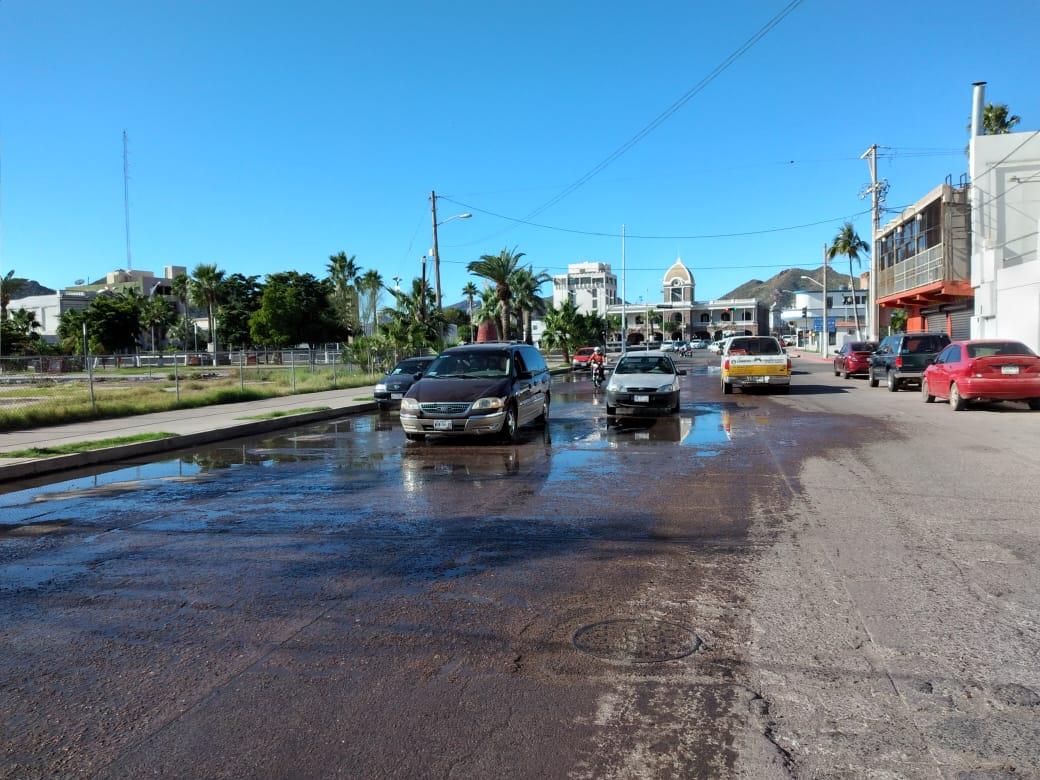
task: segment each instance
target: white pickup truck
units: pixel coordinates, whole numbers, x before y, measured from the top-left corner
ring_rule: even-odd
[[[777,339],[772,337],[758,336],[738,336],[726,339],[723,343],[721,351],[721,378],[723,394],[731,394],[734,387],[743,388],[751,386],[775,388],[782,393],[788,393],[790,388],[791,361]]]

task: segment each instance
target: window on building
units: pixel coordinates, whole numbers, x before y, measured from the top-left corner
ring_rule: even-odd
[[[731,321],[731,315],[729,311],[723,311],[721,314],[721,321],[727,322]]]
[[[711,323],[711,317],[709,313],[702,313],[700,316],[700,323]]]
[[[671,283],[670,298],[670,302],[682,302],[682,293],[681,280],[677,279],[673,279]]]
[[[742,315],[743,320],[748,321],[752,320],[752,312],[748,310],[745,310]]]

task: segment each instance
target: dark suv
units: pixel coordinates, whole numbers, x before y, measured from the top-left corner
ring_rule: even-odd
[[[373,397],[380,411],[388,410],[393,403],[400,401],[411,386],[434,361],[435,357],[415,357],[400,361],[392,370],[375,385]]]
[[[941,333],[912,332],[892,335],[885,338],[881,341],[876,352],[871,355],[868,371],[870,387],[877,387],[882,378],[886,383],[888,390],[894,392],[906,384],[913,384],[919,386],[925,369],[950,342],[949,336]]]
[[[547,423],[550,403],[550,377],[544,358],[534,347],[525,344],[486,343],[451,348],[443,352],[428,368],[421,379],[411,386],[401,402],[401,424],[409,441],[422,440],[428,435],[492,434],[509,441],[516,441],[519,427],[530,422]]]

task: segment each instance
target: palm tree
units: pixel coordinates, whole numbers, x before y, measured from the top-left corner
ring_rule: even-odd
[[[348,256],[344,251],[334,255],[330,255],[327,270],[333,286],[333,297],[334,305],[343,325],[352,332],[356,329],[356,325],[359,318],[358,291],[359,276],[361,269],[357,263],[355,254]]]
[[[858,236],[851,222],[846,222],[835,237],[832,244],[827,250],[827,259],[831,260],[840,255],[845,255],[849,258],[850,280],[853,297],[853,309],[857,339],[860,335],[860,329],[858,313],[855,296],[856,287],[854,269],[854,263],[858,265],[860,260],[859,252],[869,252],[869,245]],[[824,290],[825,296],[828,291]]]
[[[1021,117],[1010,113],[1007,104],[992,104],[988,103],[984,106],[983,117],[983,127],[987,135],[1007,134],[1011,132],[1014,127],[1020,123]]]
[[[494,288],[488,287],[481,292],[481,302],[475,313],[476,327],[472,335],[473,342],[480,342],[480,328],[486,324],[490,324],[495,329],[494,338],[490,338],[488,328],[484,328],[484,340],[495,340],[499,337],[497,324],[501,317],[502,305]],[[471,320],[471,329],[473,325]]]
[[[565,364],[570,365],[570,350],[576,335],[579,315],[576,304],[568,300],[563,302],[559,308],[550,309],[545,316],[545,327],[541,343],[550,349],[561,349]]]
[[[413,282],[409,290],[388,290],[395,297],[395,307],[383,310],[387,320],[385,331],[388,338],[397,350],[415,354],[436,341],[439,330],[440,318],[435,306],[435,299],[430,285],[417,277]]]
[[[26,284],[26,280],[17,278],[14,278],[14,269],[10,269],[5,276],[0,277],[0,321],[6,320],[8,315],[7,309],[11,299],[15,297]]]
[[[466,267],[469,272],[486,279],[494,284],[497,296],[502,306],[501,319],[503,340],[509,338],[510,303],[512,297],[509,280],[513,273],[518,269],[520,259],[525,255],[515,247],[512,251],[505,248],[497,255],[482,255],[479,260],[470,262]]]
[[[474,307],[474,298],[479,295],[479,291],[475,284],[471,281],[462,288],[462,292],[468,301],[468,312],[471,326],[473,325]]]
[[[215,315],[215,306],[219,302],[221,294],[221,286],[225,273],[214,264],[198,264],[193,271],[189,286],[190,297],[194,305],[207,308],[209,332],[213,343],[213,366],[217,365],[217,354],[218,348]]]
[[[532,268],[530,266],[516,270],[510,278],[510,284],[512,297],[516,304],[518,316],[518,324],[523,335],[524,341],[529,344],[533,344],[533,336],[531,322],[533,313],[543,305],[542,300],[538,293],[540,286],[551,279],[545,272],[534,273]]]
[[[360,278],[357,283],[358,290],[365,296],[365,319],[371,318],[371,326],[370,335],[375,336],[377,327],[379,298],[383,288],[383,280],[380,273],[375,268],[365,272]]]
[[[150,331],[151,352],[156,352],[156,331],[159,335],[159,342],[163,339],[166,331],[174,320],[174,314],[168,301],[160,296],[152,296],[141,303],[141,324]]]

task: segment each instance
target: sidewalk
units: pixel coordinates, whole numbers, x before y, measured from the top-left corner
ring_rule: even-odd
[[[121,418],[89,421],[35,429],[0,433],[0,482],[45,473],[171,450],[219,440],[264,433],[273,430],[375,409],[374,401],[357,399],[371,397],[374,387],[369,386],[277,397],[261,400],[169,411]],[[134,435],[151,432],[169,432],[177,435],[171,438],[136,443],[87,452],[40,459],[5,458],[3,453],[34,447],[44,447]],[[245,420],[241,418],[273,411],[286,411],[324,406],[330,409],[264,420]]]

